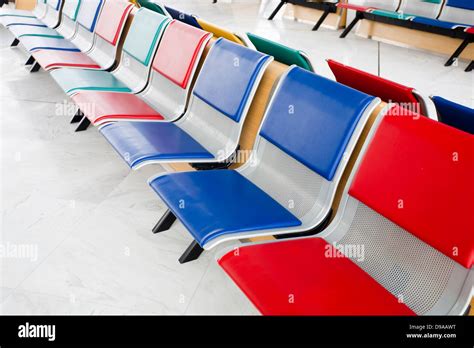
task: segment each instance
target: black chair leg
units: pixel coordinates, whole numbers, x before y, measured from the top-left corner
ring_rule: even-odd
[[[470,38],[466,38],[456,50],[448,60],[445,64],[446,67],[451,66],[454,62],[464,50],[468,45],[470,42]]]
[[[20,42],[19,39],[15,38],[10,45],[10,47],[14,47],[18,46],[19,42]]]
[[[198,242],[194,240],[188,247],[186,250],[179,259],[179,263],[183,264],[194,260],[198,259],[201,254],[204,250],[198,243]]]
[[[274,10],[270,16],[269,16],[268,20],[273,20],[273,19],[280,10],[282,7],[286,2],[287,1],[281,1],[278,5]]]
[[[473,70],[474,70],[474,61],[471,61],[471,62],[467,67],[465,70],[465,72],[469,72]]]
[[[75,130],[75,132],[84,131],[86,130],[91,123],[89,119],[85,116],[84,115],[80,122],[78,126]]]
[[[83,112],[79,109],[78,109],[74,116],[72,118],[70,122],[71,124],[80,122],[84,117],[84,116]]]
[[[327,9],[326,9],[319,19],[315,25],[312,30],[316,32],[323,23],[326,18],[327,18],[330,13],[331,12]]]
[[[31,55],[25,63],[25,65],[32,65],[35,61],[34,57],[32,56]]]
[[[356,16],[352,22],[348,25],[340,36],[340,38],[345,38],[358,22],[358,21],[363,18],[358,14],[356,14]]]
[[[169,230],[173,224],[176,220],[176,216],[168,209],[160,219],[152,230],[152,232],[156,234],[157,233]]]
[[[41,67],[39,63],[37,62],[35,62],[32,66],[30,70],[31,74],[32,73],[39,71],[39,70]]]

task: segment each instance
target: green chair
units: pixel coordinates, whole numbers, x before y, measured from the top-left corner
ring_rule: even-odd
[[[276,61],[280,62],[287,65],[296,65],[304,69],[314,72],[313,67],[308,57],[305,52],[288,47],[279,43],[256,35],[251,33],[247,33],[247,37],[249,42],[255,47],[255,49],[263,53],[265,53],[274,57]]]
[[[136,2],[141,6],[139,7],[144,7],[149,9],[160,14],[164,15],[169,17],[169,15],[163,5],[162,5],[158,3],[153,0],[136,0]]]

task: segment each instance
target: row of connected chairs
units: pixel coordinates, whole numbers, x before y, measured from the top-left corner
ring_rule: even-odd
[[[132,169],[152,163],[192,163],[198,171],[159,174],[148,182],[169,209],[154,229],[156,233],[167,230],[177,216],[195,239],[180,259],[184,263],[196,259],[204,249],[253,237],[276,236],[280,241],[249,245],[237,244],[219,255],[219,263],[263,314],[460,314],[465,311],[472,295],[474,244],[471,232],[474,226],[471,210],[474,136],[429,118],[437,118],[430,100],[414,90],[332,61],[328,61],[339,83],[293,64],[278,80],[258,130],[251,157],[240,167],[228,170],[229,159],[237,152],[245,121],[265,73],[273,62],[272,56],[222,38],[216,39],[209,33],[145,8],[131,11],[126,1],[103,1],[89,51],[31,50],[35,63],[47,70],[81,110],[74,118],[85,129],[91,121]],[[474,122],[472,111],[440,98],[433,98],[441,120],[461,128]],[[99,64],[86,70],[82,59],[96,61],[89,53],[102,43],[101,38],[109,44],[100,57],[114,60],[114,69],[103,69]],[[338,249],[345,246],[366,246],[365,260],[358,259],[363,255]],[[118,13],[132,21],[127,31],[117,23]],[[111,48],[113,39],[124,36],[122,49]],[[416,103],[422,104],[420,115],[408,109]],[[78,10],[85,4],[97,4],[96,0],[82,0]],[[334,205],[342,190],[341,204]],[[39,57],[53,53],[51,60]]]
[[[428,32],[461,39],[463,40],[460,46],[451,56],[445,64],[447,66],[451,66],[469,44],[474,41],[474,3],[470,0],[390,0],[386,1],[376,0],[351,0],[346,3],[338,3],[337,7],[356,11],[356,15],[352,22],[348,25],[341,35],[343,39],[354,27],[361,20],[371,20]],[[472,63],[465,69],[470,72],[474,67]]]

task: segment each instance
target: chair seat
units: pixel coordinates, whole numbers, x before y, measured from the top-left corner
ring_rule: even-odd
[[[71,96],[74,101],[93,124],[98,125],[108,122],[119,120],[163,120],[164,118],[137,95],[129,93],[105,92],[85,91],[81,91]],[[81,108],[83,104],[85,108]]]
[[[19,25],[14,25],[9,28],[13,35],[18,38],[26,36],[32,36],[49,37],[62,38],[62,35],[55,30],[51,28],[47,27],[29,26]]]
[[[149,184],[191,233],[196,241],[202,246],[214,238],[224,235],[257,230],[275,229],[302,225],[300,221],[266,193],[246,178],[234,170],[209,170],[168,174],[156,178]],[[184,201],[184,208],[179,205]]]
[[[7,8],[0,8],[0,17],[7,16],[17,17],[21,17],[36,18],[32,11],[28,10],[24,10]]]
[[[38,50],[32,53],[32,54],[37,62],[46,70],[50,70],[55,68],[66,67],[82,68],[93,69],[101,69],[101,66],[98,64],[87,55],[81,52],[62,51],[54,50]]]
[[[331,245],[321,238],[305,238],[290,241],[256,245],[240,248],[237,257],[232,251],[220,258],[219,263],[229,275],[259,310],[263,315],[415,315],[414,312],[378,283],[352,261],[341,254]]]
[[[423,17],[414,17],[413,22],[427,25],[446,29],[454,29],[457,27],[470,27],[470,25],[461,23],[452,22],[448,22],[434,19]]]
[[[82,90],[110,91],[123,92],[131,92],[131,90],[122,82],[109,72],[105,71],[66,68],[62,69],[52,70],[51,75],[65,92],[70,94]]]
[[[80,50],[72,43],[70,41],[63,38],[44,37],[38,36],[25,36],[20,39],[22,45],[28,50],[30,51],[42,49],[50,50],[69,51],[79,52]]]
[[[130,167],[135,168],[143,164],[148,161],[164,161],[171,162],[181,160],[204,159],[212,159],[215,157],[189,135],[173,123],[161,122],[118,122],[109,124],[100,129],[101,132]]]
[[[0,17],[0,23],[7,27],[10,26],[19,25],[34,26],[47,27],[47,25],[45,24],[40,20],[34,17],[27,17],[7,16],[3,16],[5,17]]]

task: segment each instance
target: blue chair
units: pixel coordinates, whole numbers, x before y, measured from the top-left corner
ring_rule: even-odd
[[[235,170],[217,170],[162,174],[150,179],[149,184],[192,235],[194,240],[180,259],[181,264],[196,259],[204,249],[210,249],[221,243],[233,240],[272,235],[284,236],[318,232],[324,227],[331,215],[331,209],[335,194],[345,168],[367,120],[381,100],[310,72],[294,65],[281,80],[272,98],[256,141],[252,156],[244,165]]]
[[[211,49],[201,70],[192,94],[187,112],[176,123],[162,122],[119,122],[103,126],[100,131],[132,169],[137,169],[147,164],[172,162],[205,163],[212,166],[229,158],[236,150],[245,118],[256,89],[265,70],[273,58],[264,54],[219,38]]]
[[[200,29],[203,29],[198,22],[194,16],[177,10],[167,6],[164,6],[169,15],[174,19],[178,20],[192,26],[196,27]]]
[[[446,124],[474,135],[474,109],[458,104],[438,96],[433,96],[432,99],[436,107],[438,113],[438,117],[439,121]]]

